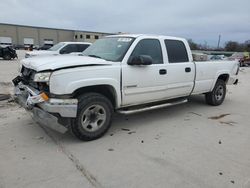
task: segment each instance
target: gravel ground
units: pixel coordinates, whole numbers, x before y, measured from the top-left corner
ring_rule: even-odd
[[[6,94],[13,93],[11,85],[12,86],[11,82],[13,78],[15,78],[18,74],[18,69],[20,64],[20,60],[24,58],[25,52],[24,50],[17,50],[18,59],[14,59],[9,61],[1,59],[0,60],[0,94]]]
[[[116,115],[111,128],[104,137],[96,141],[84,142],[79,141],[67,133],[63,135],[43,127],[33,122],[29,113],[11,102],[0,101],[0,188],[7,188],[18,187],[22,188],[45,187],[50,188],[73,187],[106,187],[110,188],[125,187],[153,187],[208,188],[212,187],[225,188],[234,187],[250,188],[250,133],[249,118],[250,102],[249,98],[250,88],[250,68],[242,68],[239,76],[240,80],[238,86],[228,86],[227,96],[223,105],[216,107],[206,106],[203,96],[197,96],[191,97],[188,103],[181,105],[129,116]],[[16,73],[18,61],[8,62],[0,61],[0,68],[1,82],[9,82]],[[11,90],[9,84],[6,89]]]

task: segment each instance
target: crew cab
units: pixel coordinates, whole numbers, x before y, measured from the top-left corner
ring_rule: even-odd
[[[184,103],[190,95],[205,94],[205,100],[210,105],[216,106],[222,104],[226,95],[226,84],[237,84],[238,80],[237,75],[239,71],[239,63],[235,61],[212,61],[193,62],[192,55],[188,43],[185,39],[165,36],[147,35],[112,35],[98,40],[83,52],[81,56],[59,56],[39,58],[29,58],[23,60],[20,75],[13,80],[17,102],[27,109],[31,111],[35,120],[63,133],[69,129],[78,138],[82,140],[94,140],[104,135],[111,125],[112,115],[114,112],[128,114]]]
[[[61,42],[57,44],[46,50],[30,51],[25,53],[25,58],[33,57],[38,56],[44,56],[55,55],[64,54],[77,53],[82,52],[91,45],[91,43],[85,42]]]

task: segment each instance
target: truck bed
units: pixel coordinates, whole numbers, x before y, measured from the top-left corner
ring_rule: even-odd
[[[208,92],[212,90],[219,75],[224,74],[232,75],[232,71],[233,72],[237,71],[238,67],[235,61],[224,61],[221,60],[217,61],[198,61],[194,62],[195,64],[196,69],[195,82],[195,86],[193,92],[193,94],[197,94],[204,93]],[[229,79],[227,84],[232,84]]]

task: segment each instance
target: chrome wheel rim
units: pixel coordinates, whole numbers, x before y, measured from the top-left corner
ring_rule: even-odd
[[[217,101],[220,101],[223,97],[224,93],[224,89],[223,86],[220,86],[216,89],[215,93],[215,97]]]
[[[85,109],[85,110],[82,115],[81,120],[81,124],[83,129],[89,132],[94,132],[99,130],[104,124],[106,120],[106,110],[100,105],[92,105]]]

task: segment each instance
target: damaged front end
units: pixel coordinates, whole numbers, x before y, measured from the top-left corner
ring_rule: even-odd
[[[69,127],[71,118],[75,118],[77,113],[77,106],[78,100],[70,98],[66,99],[52,98],[49,91],[49,79],[45,78],[41,73],[36,73],[36,71],[23,67],[21,71],[21,75],[12,80],[12,81],[15,86],[14,95],[16,102],[27,110],[31,112],[34,120],[39,123],[55,130],[62,133],[65,133]]]

